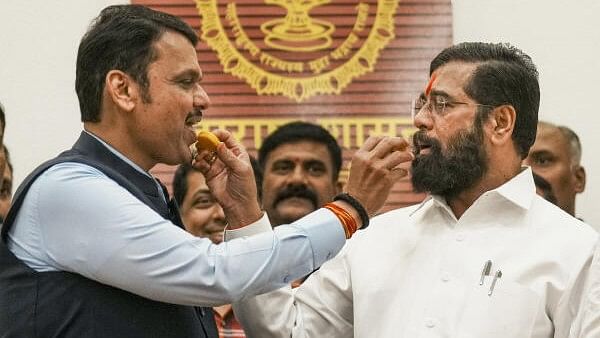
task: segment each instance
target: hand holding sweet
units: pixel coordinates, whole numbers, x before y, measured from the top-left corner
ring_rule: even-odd
[[[348,181],[344,190],[359,201],[365,208],[369,216],[373,216],[384,204],[394,183],[408,174],[408,166],[414,158],[414,154],[410,151],[408,142],[401,137],[371,136],[366,141],[360,149],[355,152],[352,159]]]
[[[214,130],[213,134],[219,142],[214,148],[215,139],[211,137],[204,136],[197,141],[201,143],[195,158],[193,165],[203,173],[207,184],[213,195],[224,211],[230,229],[238,228],[256,221],[263,215],[258,203],[256,185],[248,154],[242,145],[236,141],[228,131],[222,130]]]

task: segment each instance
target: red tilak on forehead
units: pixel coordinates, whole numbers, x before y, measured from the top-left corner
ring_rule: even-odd
[[[427,85],[425,91],[425,95],[428,96],[432,88],[433,83],[435,80],[437,75],[433,74],[430,79],[430,80]]]

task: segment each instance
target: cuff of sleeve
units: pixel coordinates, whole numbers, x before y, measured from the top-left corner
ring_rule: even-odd
[[[346,241],[344,230],[339,220],[332,211],[321,208],[313,212],[294,222],[294,225],[302,227],[307,234],[313,249],[313,256],[315,268],[319,267],[326,261],[334,257],[343,246]]]
[[[271,231],[273,230],[266,212],[264,212],[261,218],[255,222],[235,230],[225,230],[224,235],[224,240],[227,241],[232,239],[245,237],[254,235],[259,233]]]

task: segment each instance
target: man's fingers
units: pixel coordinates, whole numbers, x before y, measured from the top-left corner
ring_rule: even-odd
[[[207,180],[213,177],[224,168],[224,164],[218,160],[217,154],[215,152],[206,150],[202,150],[196,154],[192,164],[196,169],[200,170]]]
[[[235,156],[239,155],[242,151],[243,148],[240,143],[236,140],[230,132],[226,130],[217,129],[212,131],[219,139],[220,141],[226,145],[226,148],[230,150]]]
[[[399,151],[405,150],[408,146],[408,142],[404,139],[400,137],[382,137],[372,150],[370,151],[375,157],[382,158],[386,157],[390,152]]]
[[[368,152],[372,151],[377,145],[383,137],[384,136],[369,136],[367,139],[360,148],[360,150]]]
[[[391,170],[401,164],[407,162],[411,162],[414,158],[414,154],[409,151],[402,151],[396,150],[387,154],[382,160],[382,167],[386,168]]]

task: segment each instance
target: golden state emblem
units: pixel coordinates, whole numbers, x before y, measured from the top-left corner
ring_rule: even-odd
[[[373,70],[381,52],[394,37],[394,16],[399,0],[341,1],[339,5],[333,0],[250,0],[237,1],[196,0],[201,20],[201,38],[215,51],[224,71],[246,81],[260,95],[282,95],[299,102],[319,94],[339,94],[355,79]]]

